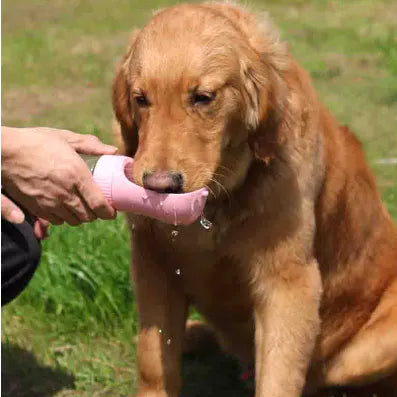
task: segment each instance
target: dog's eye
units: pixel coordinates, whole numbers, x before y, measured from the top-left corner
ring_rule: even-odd
[[[135,100],[138,106],[142,107],[146,107],[149,106],[149,102],[144,94],[140,94],[135,96]]]
[[[195,106],[202,105],[206,105],[213,101],[214,100],[216,95],[215,93],[208,92],[206,93],[194,93],[192,96],[192,104]]]

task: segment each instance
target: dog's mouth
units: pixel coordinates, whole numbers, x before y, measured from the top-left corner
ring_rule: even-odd
[[[134,164],[132,163],[127,165],[124,171],[126,178],[131,182],[142,187],[148,191],[161,194],[175,194],[180,195],[192,193],[199,190],[205,189],[210,190],[206,184],[198,184],[193,188],[186,185],[184,176],[182,172],[172,170],[170,171],[144,171],[142,179],[138,181],[134,176],[133,169]]]
[[[133,177],[133,161],[129,158],[123,157],[128,160],[128,164],[123,159],[123,176],[116,172],[115,181],[118,181],[117,188],[111,189],[112,193],[112,201],[116,208],[120,210],[150,217],[175,226],[181,224],[188,225],[192,223],[201,216],[201,225],[206,229],[211,228],[211,223],[203,215],[204,207],[209,194],[206,188],[197,189],[193,191],[184,193],[182,188],[183,184],[183,178],[178,174],[167,173],[157,174],[154,181],[150,181],[151,173],[144,180],[144,186],[136,184]],[[108,169],[110,165],[105,162],[102,166]],[[174,184],[170,187],[167,185],[170,183]]]

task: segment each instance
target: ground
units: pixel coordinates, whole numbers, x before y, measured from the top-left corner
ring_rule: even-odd
[[[2,397],[131,396],[135,388],[135,349],[136,319],[129,279],[129,254],[128,233],[123,216],[112,222],[100,222],[75,228],[65,226],[52,228],[50,238],[45,242],[42,263],[29,288],[15,301],[2,310]],[[109,142],[111,115],[110,90],[115,63],[124,50],[131,30],[149,18],[153,9],[169,5],[172,1],[104,0],[3,0],[2,59],[2,124],[14,126],[50,126],[97,134]],[[389,163],[397,156],[397,3],[393,0],[294,0],[250,1],[256,9],[269,11],[297,59],[311,72],[321,99],[343,123],[349,124],[363,142],[369,163],[376,174],[380,191],[389,211],[397,220],[397,166]],[[246,385],[239,382],[237,364],[227,357],[215,355],[184,358],[185,381],[182,396],[187,397],[247,397],[252,395]],[[369,390],[359,396],[372,395]]]

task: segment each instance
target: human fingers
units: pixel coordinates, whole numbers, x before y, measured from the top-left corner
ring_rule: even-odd
[[[81,223],[86,222],[90,222],[97,219],[97,215],[93,212],[89,206],[85,201],[83,196],[80,193],[76,187],[74,187],[73,192],[67,199],[63,201],[63,207],[68,211],[74,215]]]
[[[98,185],[94,182],[91,174],[88,170],[82,174],[77,186],[77,188],[81,196],[87,205],[91,210],[98,218],[105,219],[114,219],[116,215],[116,211],[109,203],[101,190]]]
[[[79,134],[71,132],[63,135],[67,142],[79,153],[91,155],[98,155],[105,154],[112,155],[116,153],[118,149],[114,146],[105,144],[97,137],[95,135],[85,134]]]
[[[68,130],[62,129],[58,129],[46,127],[37,127],[33,130],[49,134],[55,134],[60,137],[67,141],[71,147],[78,152],[84,154],[98,155],[105,154],[114,154],[118,151],[117,147],[110,145],[104,144],[97,136],[89,134],[84,134],[78,133]]]
[[[63,204],[57,207],[52,214],[54,217],[54,215],[59,218],[64,222],[72,226],[77,226],[86,221],[81,220],[76,213],[75,210]]]
[[[23,194],[14,186],[10,185],[7,193],[16,201],[20,203],[23,207],[28,209],[29,213],[34,216],[45,219],[52,224],[56,225],[60,225],[64,223],[64,220],[58,216],[53,212],[53,206],[51,205],[51,201],[47,200],[39,203],[34,195]]]
[[[55,214],[46,212],[45,214],[39,215],[37,215],[46,220],[51,224],[59,226],[60,225],[64,224],[65,220],[56,215]]]
[[[25,216],[22,210],[13,202],[7,197],[6,196],[2,194],[1,197],[1,216],[10,222],[16,224],[20,224],[24,222],[25,218]]]
[[[35,221],[34,226],[34,233],[37,239],[42,240],[48,237],[48,230],[50,223],[46,220],[42,218],[39,218]]]

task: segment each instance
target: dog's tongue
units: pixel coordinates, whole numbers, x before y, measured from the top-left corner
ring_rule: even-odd
[[[139,186],[132,182],[132,173],[133,159],[125,156],[109,155],[104,155],[99,158],[94,167],[93,172],[94,179],[114,208],[121,211],[129,212],[150,217],[173,225],[183,224],[187,225],[193,223],[202,213],[207,199],[208,193],[207,189],[203,188],[192,192],[181,194],[176,194],[158,193]]]

